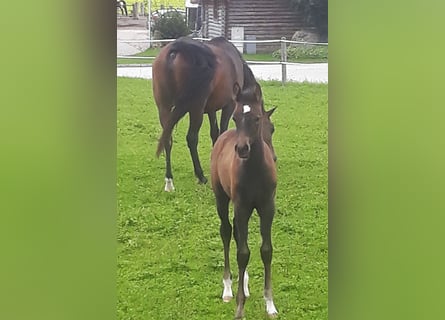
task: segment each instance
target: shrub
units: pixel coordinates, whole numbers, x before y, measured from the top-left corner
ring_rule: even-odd
[[[190,31],[187,26],[185,20],[184,15],[179,12],[173,11],[169,11],[164,14],[155,21],[153,28],[154,31],[158,31],[162,39],[175,39],[180,37],[185,36],[190,33]]]
[[[302,44],[303,45],[292,45],[287,48],[287,56],[288,60],[305,59],[309,58],[312,59],[328,59],[328,46]],[[277,58],[281,58],[281,52],[282,51],[278,50],[273,53],[273,57]]]

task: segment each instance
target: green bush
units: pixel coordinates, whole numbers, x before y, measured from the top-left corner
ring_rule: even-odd
[[[154,23],[153,30],[156,31],[160,34],[161,39],[175,39],[184,36],[189,35],[190,31],[187,26],[185,20],[184,15],[178,12],[174,11],[169,11],[164,14]]]
[[[305,59],[309,58],[314,59],[328,59],[328,46],[314,45],[300,44],[302,45],[292,45],[287,48],[287,56],[288,60]],[[282,51],[278,50],[273,53],[273,57],[277,58],[281,58],[281,52]]]

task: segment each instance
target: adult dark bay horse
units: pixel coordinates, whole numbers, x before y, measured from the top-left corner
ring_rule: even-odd
[[[199,132],[203,119],[203,114],[207,112],[210,123],[210,135],[214,145],[220,133],[227,130],[229,120],[234,110],[236,94],[234,90],[235,83],[242,88],[255,87],[256,81],[252,72],[234,45],[222,37],[215,38],[205,43],[183,37],[165,46],[154,61],[152,66],[153,92],[159,115],[160,122],[163,129],[156,152],[158,157],[164,149],[166,158],[165,191],[170,191],[174,190],[171,165],[172,131],[177,122],[187,113],[189,113],[189,127],[186,139],[194,167],[194,172],[200,183],[206,183],[207,180],[203,173],[197,150]],[[220,124],[220,130],[217,125],[216,112],[222,108]]]
[[[128,16],[127,5],[126,6],[126,1],[122,0],[118,0],[116,1],[117,3],[117,8],[121,10],[121,14],[123,15]]]
[[[254,208],[260,217],[260,226],[262,241],[260,252],[264,267],[264,296],[267,314],[272,317],[276,316],[278,312],[274,304],[272,295],[271,272],[272,249],[271,234],[271,228],[275,210],[275,196],[277,180],[275,162],[275,156],[272,145],[272,134],[274,130],[270,117],[276,108],[264,113],[259,86],[253,92],[244,90],[238,95],[236,107],[233,117],[237,128],[227,131],[220,136],[214,146],[211,156],[211,175],[212,187],[216,200],[217,211],[221,221],[220,232],[224,248],[224,272],[223,279],[224,289],[222,297],[225,302],[230,301],[233,296],[231,286],[232,282],[229,259],[229,252],[232,228],[229,219],[229,201],[232,200],[234,209],[233,227],[233,234],[237,245],[238,281],[236,319],[243,318],[245,300],[249,295],[247,265],[251,254],[247,243],[248,233],[248,223]]]

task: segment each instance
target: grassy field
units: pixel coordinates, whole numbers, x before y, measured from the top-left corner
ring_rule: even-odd
[[[272,61],[279,62],[280,58],[272,56],[272,53],[260,53],[258,54],[243,54],[244,59],[247,61],[264,61],[268,62]],[[117,58],[117,64],[150,64],[153,62],[153,58],[141,59],[135,59]],[[300,58],[295,58],[289,57],[287,62],[312,63],[316,63],[327,62],[327,59],[323,58],[306,58],[308,57]],[[139,57],[156,57],[160,50],[159,48],[150,48],[145,51],[134,55],[134,56]]]
[[[167,9],[170,5],[174,8],[179,8],[184,9],[185,7],[185,1],[183,0],[151,0],[151,5],[152,11],[154,11],[160,8],[162,4]],[[143,1],[144,5],[148,6],[148,1],[146,0],[126,0],[127,5],[128,7],[132,5],[133,3],[137,2],[141,3]]]
[[[235,301],[225,304],[221,301],[223,264],[223,249],[219,234],[219,222],[210,185],[198,185],[194,176],[185,136],[188,125],[187,117],[181,120],[174,132],[172,163],[176,192],[164,193],[164,157],[155,158],[157,140],[161,131],[149,80],[117,78],[118,124],[118,237],[117,241],[118,259],[118,319],[173,319],[233,319]],[[275,304],[279,312],[279,319],[327,319],[328,266],[327,169],[328,87],[324,84],[302,84],[290,83],[283,87],[277,82],[261,82],[267,109],[274,105],[279,106],[272,118],[275,125],[274,144],[278,159],[278,185],[276,201],[277,210],[272,230],[273,251],[272,272]],[[263,285],[263,269],[259,251],[261,240],[259,233],[258,216],[254,214],[250,222],[249,244],[251,251],[249,267],[251,296],[247,301],[245,310],[247,319],[267,319],[262,295]],[[199,153],[205,174],[209,179],[209,160],[211,148],[208,120],[205,119],[200,135]],[[235,243],[232,239],[231,262],[234,280],[237,275]],[[236,293],[237,280],[232,286]]]

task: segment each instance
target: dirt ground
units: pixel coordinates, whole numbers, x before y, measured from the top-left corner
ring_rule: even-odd
[[[122,16],[118,15],[117,18],[117,28],[120,29],[147,29],[147,17],[140,17],[137,19],[130,17]]]

